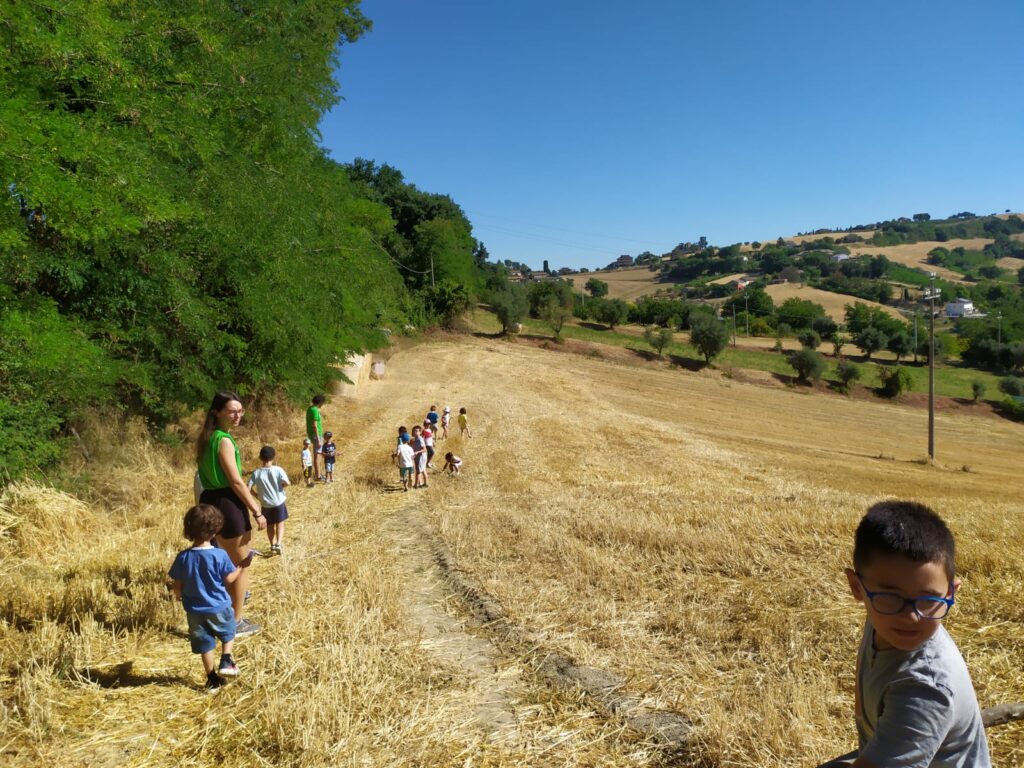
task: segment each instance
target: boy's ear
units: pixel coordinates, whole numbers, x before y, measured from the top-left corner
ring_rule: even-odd
[[[954,579],[952,583],[952,587],[951,591],[952,595],[957,594],[960,590],[962,585],[962,581],[958,577],[954,577]]]
[[[866,597],[863,591],[863,587],[856,573],[853,569],[847,567],[843,570],[847,577],[853,597],[860,602],[864,602]]]

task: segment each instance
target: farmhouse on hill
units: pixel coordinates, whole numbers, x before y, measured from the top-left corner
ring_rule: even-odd
[[[973,303],[970,299],[962,298],[959,298],[946,304],[946,316],[949,318],[982,318],[986,316],[985,313],[977,311]]]

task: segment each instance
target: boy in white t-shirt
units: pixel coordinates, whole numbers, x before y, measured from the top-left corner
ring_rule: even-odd
[[[311,448],[312,442],[309,438],[305,438],[303,442],[303,449],[301,453],[301,461],[303,470],[303,474],[307,487],[313,487],[313,454]]]
[[[284,469],[273,464],[277,451],[271,446],[264,446],[261,450],[259,456],[263,464],[252,472],[248,484],[250,490],[255,489],[261,503],[263,515],[267,522],[267,532],[271,553],[281,555],[284,526],[284,522],[288,517],[284,488],[291,484]]]
[[[400,472],[400,478],[405,492],[409,491],[409,482],[413,474],[414,462],[414,452],[412,447],[409,442],[399,442],[395,450],[393,455],[397,462]]]
[[[434,443],[434,435],[431,424],[429,420],[425,420],[421,434],[426,446],[427,455],[426,460],[426,466],[434,469],[433,458],[435,452]]]

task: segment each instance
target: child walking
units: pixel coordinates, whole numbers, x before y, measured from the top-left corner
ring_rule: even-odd
[[[409,483],[414,471],[415,458],[413,449],[409,441],[402,441],[400,440],[393,454],[393,460],[396,460],[400,473],[400,479],[405,492],[409,491]]]
[[[333,433],[330,431],[324,433],[323,438],[324,440],[322,448],[322,453],[325,467],[326,483],[333,483],[333,475],[337,448],[336,444],[333,440]]]
[[[456,456],[451,452],[445,453],[445,462],[442,471],[447,471],[450,476],[454,476],[460,474],[463,461],[460,457]]]
[[[449,406],[445,406],[440,420],[441,428],[441,432],[440,439],[447,439],[451,416],[451,409]]]
[[[429,420],[425,420],[422,432],[422,436],[425,442],[427,454],[426,465],[429,468],[433,468],[433,459],[435,451],[434,446],[434,435]]]
[[[427,463],[426,458],[427,454],[425,441],[422,436],[422,431],[421,426],[417,425],[412,428],[412,438],[410,442],[414,457],[414,479],[413,488],[428,487],[427,480]]]
[[[851,593],[865,608],[866,618],[856,666],[856,723],[859,739],[858,750],[828,763],[826,767],[883,768],[890,766],[956,766],[990,768],[991,762],[979,707],[965,661],[942,622],[952,608],[960,582],[955,573],[955,541],[947,526],[930,508],[915,502],[893,500],[876,503],[866,512],[855,533],[852,568],[845,569]]]
[[[267,522],[266,530],[271,552],[278,555],[282,554],[284,523],[288,516],[284,488],[291,484],[284,469],[273,464],[277,451],[271,446],[263,446],[258,454],[263,465],[251,473],[248,483],[250,490],[254,489],[262,507],[262,512]]]
[[[313,487],[313,454],[311,450],[312,441],[306,437],[303,442],[303,449],[301,453],[301,459],[303,470],[303,476],[306,482],[306,488]]]
[[[206,677],[205,690],[215,693],[226,682],[224,678],[238,676],[239,670],[232,657],[233,641],[236,635],[236,623],[231,598],[225,586],[234,583],[245,568],[251,564],[252,552],[236,569],[225,550],[213,546],[211,541],[224,525],[223,513],[216,507],[206,504],[197,504],[186,512],[183,523],[184,537],[192,540],[192,547],[179,553],[172,564],[168,573],[175,597],[182,602],[187,616],[190,643],[192,652],[200,655]],[[214,667],[214,652],[219,639],[222,645],[222,653],[218,668]]]
[[[459,411],[458,421],[460,429],[460,435],[464,437],[472,437],[468,424],[468,416],[466,407],[461,407]]]

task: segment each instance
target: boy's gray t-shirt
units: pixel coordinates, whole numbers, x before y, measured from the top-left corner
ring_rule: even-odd
[[[286,497],[283,484],[290,483],[289,479],[284,469],[276,465],[268,467],[261,467],[253,470],[249,482],[249,488],[256,490],[262,507],[270,509],[286,503]]]
[[[879,766],[895,768],[904,766],[946,768],[990,768],[991,762],[979,707],[966,665],[955,643],[944,627],[940,626],[931,638],[915,651],[874,650],[874,628],[866,622],[858,659],[858,709],[856,719],[860,744],[859,755]]]

